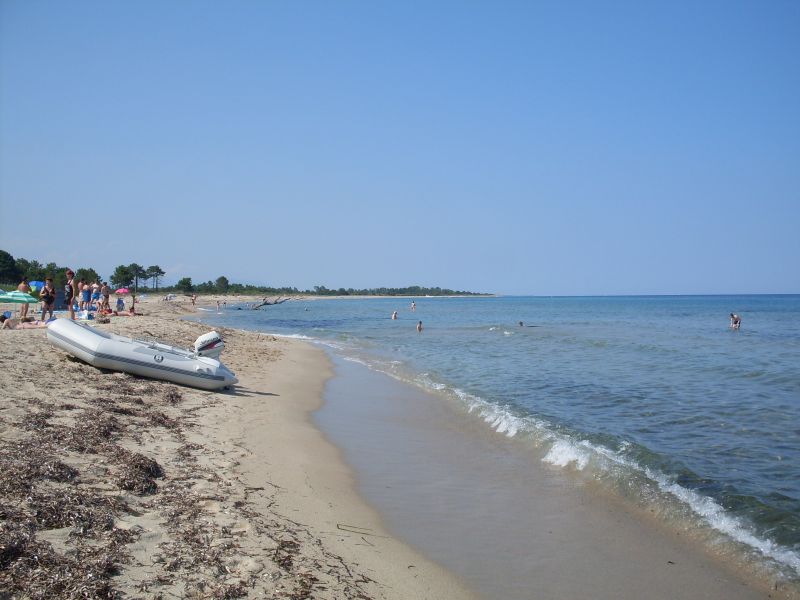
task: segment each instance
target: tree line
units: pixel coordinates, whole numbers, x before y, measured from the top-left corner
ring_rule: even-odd
[[[108,280],[115,289],[132,286],[139,291],[150,290],[168,292],[207,294],[274,295],[360,296],[441,296],[454,295],[469,296],[486,294],[435,287],[412,286],[406,287],[386,287],[363,289],[346,288],[330,289],[323,285],[317,285],[311,290],[300,290],[295,287],[282,287],[260,286],[230,282],[227,277],[221,276],[213,281],[194,283],[190,277],[183,277],[173,286],[159,286],[159,282],[166,274],[157,264],[146,268],[136,263],[117,266]],[[15,258],[8,252],[0,249],[0,283],[17,285],[24,276],[30,281],[42,281],[47,277],[52,277],[57,288],[66,284],[65,267],[52,262],[47,264],[23,258]],[[91,282],[104,280],[94,268],[74,268],[76,278]]]
[[[47,278],[52,278],[54,283],[57,288],[65,285],[67,280],[66,273],[67,266],[61,266],[53,262],[44,264],[36,260],[30,260],[23,258],[14,258],[9,252],[0,249],[0,283],[17,285],[24,277],[31,281],[43,281]],[[157,265],[150,266],[145,268],[135,263],[118,266],[108,280],[114,288],[134,286],[138,288],[140,281],[146,289],[148,281],[152,283],[152,289],[158,290],[159,279],[167,274]],[[105,280],[94,268],[88,267],[73,268],[76,280],[82,279],[90,283]]]

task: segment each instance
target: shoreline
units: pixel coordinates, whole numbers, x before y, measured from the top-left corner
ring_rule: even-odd
[[[49,561],[28,587],[46,585],[40,578],[74,570],[81,585],[109,585],[109,589],[177,598],[189,595],[234,597],[397,598],[440,598],[503,597],[505,577],[517,590],[505,597],[559,599],[567,597],[658,597],[795,598],[787,589],[770,589],[708,556],[634,508],[563,473],[528,473],[527,501],[511,508],[534,514],[534,521],[500,536],[492,521],[494,510],[475,516],[463,499],[475,495],[486,510],[510,482],[484,481],[480,471],[469,473],[481,456],[468,453],[495,436],[476,423],[480,438],[470,437],[459,452],[438,440],[418,438],[410,461],[384,431],[358,422],[376,405],[390,410],[384,382],[371,387],[350,375],[331,378],[334,365],[324,349],[312,343],[270,334],[220,327],[228,345],[221,359],[241,380],[231,391],[215,393],[94,369],[49,346],[42,331],[3,331],[0,340],[0,375],[10,398],[0,409],[0,433],[6,474],[0,481],[0,546],[17,552],[13,567],[0,566],[0,589],[17,589],[32,576],[22,568],[36,551]],[[125,335],[153,338],[184,347],[212,326],[183,319],[194,313],[188,300],[165,302],[150,297],[138,305],[146,317],[116,318],[100,328]],[[491,570],[509,558],[525,568],[523,577],[508,572],[482,583],[460,564],[469,550],[470,531],[490,557],[473,570]],[[368,402],[346,417],[344,438],[318,419],[371,390]],[[440,414],[436,432],[448,430],[452,442],[461,425]],[[438,481],[458,474],[467,475],[451,497]],[[357,437],[379,443],[372,449],[347,444]],[[408,385],[396,383],[402,403],[409,399]],[[387,509],[386,498],[401,506],[399,514]],[[487,451],[483,472],[495,468]],[[30,490],[20,490],[14,478],[30,484]],[[38,384],[44,377],[54,383],[51,390]],[[437,420],[416,417],[428,427]],[[406,422],[407,413],[388,422]],[[30,453],[5,452],[15,446]],[[616,540],[616,547],[606,547],[605,539]]]
[[[93,368],[48,345],[44,330],[3,331],[0,337],[0,376],[8,397],[0,411],[3,475],[0,485],[0,544],[3,549],[0,584],[13,598],[38,593],[57,598],[85,588],[97,593],[153,594],[176,598],[191,595],[224,597],[407,598],[470,598],[472,593],[450,573],[384,531],[379,515],[360,498],[353,485],[354,478],[338,452],[311,423],[310,413],[322,403],[322,389],[331,371],[323,351],[307,343],[251,332],[219,328],[229,344],[221,359],[241,380],[231,391],[215,393]],[[153,338],[187,348],[208,326],[180,319],[192,312],[188,302],[162,302],[151,297],[136,305],[147,316],[115,319],[100,328],[124,335]]]
[[[757,569],[740,570],[725,551],[713,552],[691,530],[671,529],[645,507],[626,500],[580,472],[567,472],[541,465],[525,443],[484,428],[479,421],[459,414],[433,393],[416,389],[357,363],[335,359],[336,377],[326,395],[326,405],[315,419],[341,448],[359,476],[359,491],[383,514],[389,528],[415,547],[433,557],[467,581],[482,597],[521,600],[533,597],[544,599],[579,598],[693,598],[735,598],[741,600],[799,597],[792,586],[779,585]]]

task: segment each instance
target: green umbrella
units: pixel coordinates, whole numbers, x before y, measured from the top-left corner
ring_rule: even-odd
[[[39,300],[28,294],[16,290],[8,293],[0,293],[0,303],[15,303],[24,304],[22,303],[34,304],[39,302]]]

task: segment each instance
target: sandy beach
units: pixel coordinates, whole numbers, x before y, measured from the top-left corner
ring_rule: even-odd
[[[4,399],[0,411],[0,595],[11,598],[100,597],[119,595],[134,598],[468,598],[472,595],[457,579],[384,531],[379,517],[354,491],[353,476],[337,451],[310,423],[309,414],[319,406],[330,366],[323,352],[305,343],[254,333],[220,329],[228,345],[221,359],[241,380],[234,390],[210,392],[93,368],[48,345],[44,330],[16,330],[0,334],[0,371]],[[164,302],[152,297],[136,305],[145,316],[113,319],[100,327],[116,333],[187,347],[208,327],[180,319],[192,310],[188,300]]]
[[[674,532],[669,532],[635,507],[622,505],[591,485],[549,470],[532,471],[506,445],[502,451],[508,478],[489,459],[498,456],[495,434],[481,427],[465,432],[445,407],[378,374],[334,362],[319,348],[303,341],[219,327],[227,345],[221,359],[240,379],[234,389],[210,392],[91,367],[48,344],[45,330],[0,331],[0,374],[4,394],[0,410],[0,598],[128,597],[133,598],[253,598],[466,599],[475,597],[554,598],[794,598],[792,591],[735,571]],[[196,308],[185,297],[168,302],[152,297],[136,304],[143,317],[117,317],[97,326],[115,333],[189,348],[210,326],[182,319],[215,308],[218,297],[200,297]],[[481,568],[471,572],[472,539],[479,543]],[[414,443],[407,442],[410,415],[417,415]],[[250,299],[220,296],[231,305]]]

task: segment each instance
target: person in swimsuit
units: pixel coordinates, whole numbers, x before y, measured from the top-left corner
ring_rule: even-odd
[[[96,280],[91,286],[91,301],[90,305],[92,304],[99,309],[100,291],[100,285]]]
[[[17,288],[18,291],[27,294],[31,293],[31,288],[28,282],[27,277],[23,277]],[[26,303],[21,305],[20,310],[20,319],[27,317],[28,311],[28,304]]]
[[[45,285],[40,292],[39,296],[42,304],[41,308],[42,312],[41,316],[42,320],[46,320],[46,313],[49,311],[51,319],[53,316],[55,297],[55,290],[53,286],[53,278],[46,278]]]
[[[43,321],[38,320],[30,322],[22,322],[16,319],[7,318],[5,315],[0,315],[0,329],[25,329],[44,328],[48,325]]]
[[[64,288],[65,296],[65,302],[68,308],[71,320],[75,319],[74,305],[73,305],[75,293],[74,272],[70,269],[66,270],[67,281]]]
[[[422,332],[423,328],[423,326],[422,321],[419,321],[416,327],[417,332],[420,333]]]
[[[80,310],[89,310],[90,306],[91,296],[91,286],[83,279],[81,279],[79,284],[80,288],[81,298]]]
[[[740,329],[741,323],[741,319],[738,315],[734,313],[730,313],[730,328],[737,330]]]
[[[110,311],[110,306],[109,302],[110,294],[110,287],[108,286],[108,282],[104,282],[100,288],[101,300],[100,308],[104,310]]]

